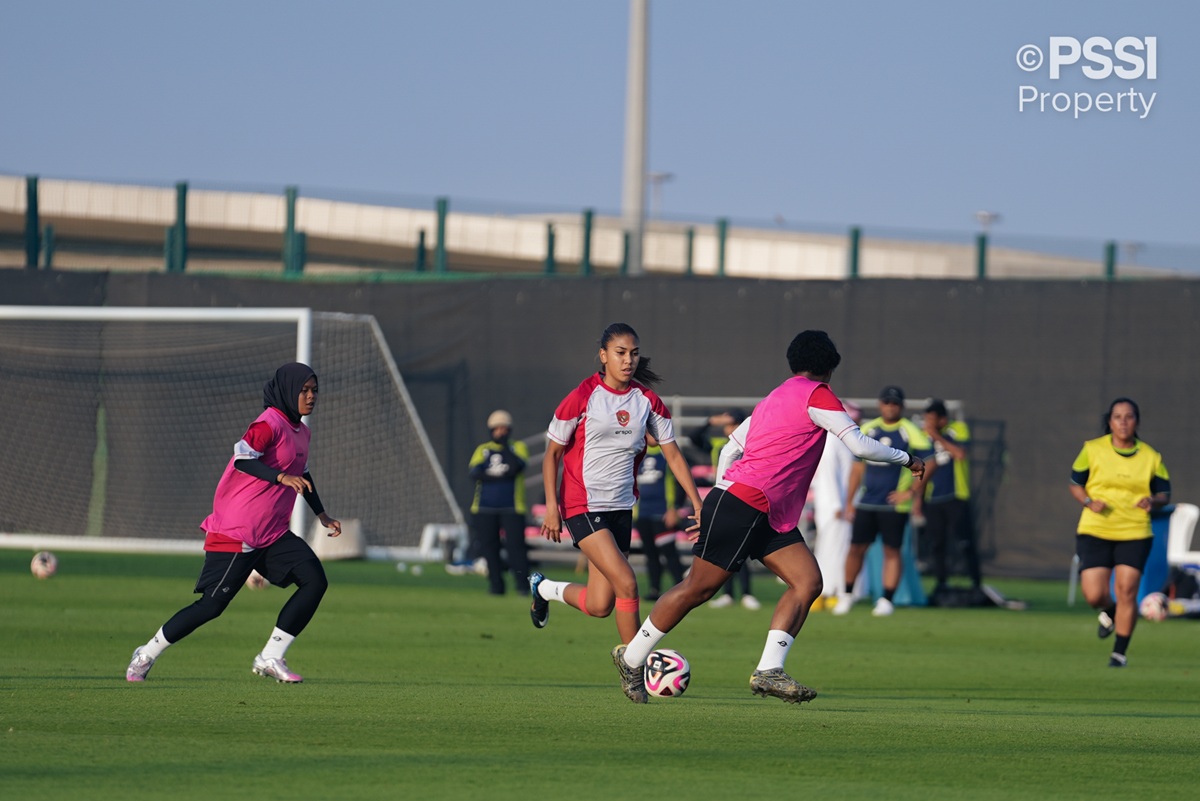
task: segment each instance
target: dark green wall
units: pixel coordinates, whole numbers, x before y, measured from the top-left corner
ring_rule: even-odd
[[[193,275],[28,272],[0,270],[0,303],[135,306],[308,306],[320,310],[376,315],[460,501],[470,497],[465,465],[491,409],[504,406],[515,414],[517,437],[543,430],[557,402],[594,367],[597,336],[610,321],[626,321],[639,331],[643,352],[665,378],[661,394],[762,396],[787,375],[785,348],[797,330],[825,328],[838,345],[844,359],[832,385],[842,397],[873,397],[883,384],[898,383],[913,397],[959,398],[982,431],[1003,430],[1008,455],[985,543],[996,552],[984,570],[992,575],[1067,576],[1078,510],[1066,491],[1071,463],[1084,439],[1100,434],[1099,420],[1111,398],[1128,394],[1141,404],[1143,438],[1164,453],[1179,501],[1200,498],[1200,471],[1188,458],[1200,450],[1200,432],[1187,424],[1191,401],[1200,395],[1200,369],[1190,354],[1200,341],[1199,282],[1174,280],[1148,282],[867,280],[855,282],[791,282],[701,278],[516,278],[380,283],[294,282]]]

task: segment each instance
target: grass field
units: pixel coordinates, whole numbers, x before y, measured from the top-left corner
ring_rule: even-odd
[[[1186,620],[1139,626],[1126,670],[1107,669],[1108,643],[1096,640],[1094,616],[1084,607],[1067,608],[1065,582],[994,581],[1002,593],[1029,601],[1029,611],[901,609],[891,619],[874,619],[865,605],[844,618],[814,613],[791,653],[788,670],[821,693],[815,702],[798,707],[753,696],[746,685],[765,638],[770,611],[699,608],[663,643],[689,656],[694,676],[686,696],[637,706],[624,699],[608,654],[616,639],[613,621],[588,619],[555,603],[547,630],[534,630],[522,598],[488,596],[479,577],[451,577],[432,564],[418,577],[386,563],[329,564],[331,588],[316,619],[289,652],[289,664],[307,678],[302,685],[279,685],[251,674],[249,665],[270,631],[285,590],[243,591],[224,616],[165,653],[142,686],[125,682],[123,672],[132,651],[190,597],[200,558],[60,553],[59,576],[40,582],[28,574],[29,552],[0,550],[0,796],[7,799],[596,799],[674,797],[693,799],[827,798],[846,799],[1148,799],[1190,792],[1200,738],[1200,628]],[[755,590],[765,602],[778,597],[779,585],[759,577]]]

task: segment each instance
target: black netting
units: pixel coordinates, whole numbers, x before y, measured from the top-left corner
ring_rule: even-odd
[[[9,454],[0,464],[0,529],[6,532],[174,540],[200,537],[199,524],[210,511],[213,491],[238,439],[262,408],[262,385],[280,364],[296,359],[295,323],[229,322],[96,322],[7,320],[0,322],[0,403],[5,412]],[[312,361],[322,383],[319,405],[309,422],[315,434],[309,463],[329,512],[343,519],[359,518],[368,544],[416,546],[425,523],[454,523],[457,513],[443,490],[439,470],[423,447],[416,416],[394,377],[368,318],[314,315]]]

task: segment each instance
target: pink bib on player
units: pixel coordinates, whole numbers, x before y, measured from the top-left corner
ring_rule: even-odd
[[[236,458],[231,458],[216,488],[212,513],[200,524],[203,530],[241,541],[246,548],[254,549],[269,546],[287,531],[297,493],[287,486],[268,482],[237,470],[234,465]],[[258,459],[277,471],[293,475],[303,475],[306,470],[311,432],[303,422],[296,428],[278,409],[268,408],[255,420],[268,423],[273,433],[271,441]]]
[[[775,389],[755,407],[752,414],[743,456],[728,469],[718,486],[726,487],[735,482],[761,490],[769,502],[769,523],[778,532],[788,532],[796,527],[806,500],[809,486],[821,457],[827,432],[812,421],[807,411],[811,394],[823,384],[795,375]]]

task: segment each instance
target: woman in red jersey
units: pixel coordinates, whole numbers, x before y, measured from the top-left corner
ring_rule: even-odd
[[[688,466],[675,441],[670,413],[651,387],[662,379],[649,369],[649,359],[641,356],[636,331],[625,323],[609,324],[599,340],[601,369],[586,379],[559,404],[548,430],[549,443],[542,467],[547,509],[541,535],[558,543],[565,528],[575,545],[590,561],[587,585],[550,581],[537,571],[530,576],[533,624],[539,629],[547,624],[550,599],[565,603],[590,616],[606,617],[614,611],[621,642],[629,642],[640,626],[637,580],[628,559],[638,466],[644,454],[647,433],[658,441],[668,466],[693,506],[695,524],[687,530],[698,531],[701,502]]]

